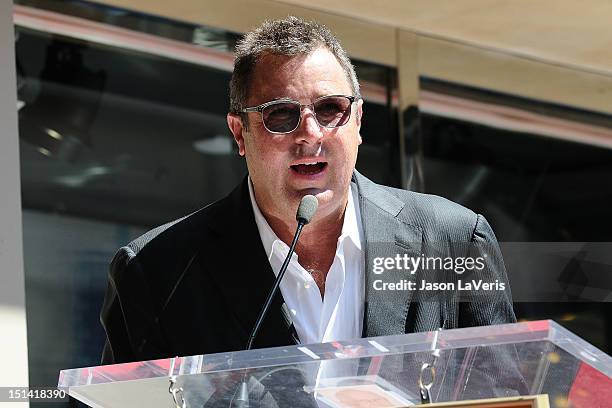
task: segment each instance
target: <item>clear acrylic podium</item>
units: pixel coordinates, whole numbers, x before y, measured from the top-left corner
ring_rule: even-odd
[[[361,339],[345,342],[305,345],[173,358],[104,366],[64,370],[60,374],[58,387],[67,390],[71,396],[93,407],[176,407],[236,407],[236,391],[243,382],[248,386],[250,407],[396,407],[422,404],[421,393],[428,394],[431,402],[440,402],[526,395],[548,394],[551,407],[612,407],[612,358],[552,321],[530,322]]]

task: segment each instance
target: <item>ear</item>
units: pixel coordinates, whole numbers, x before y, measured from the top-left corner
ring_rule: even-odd
[[[357,103],[356,116],[356,120],[358,135],[359,141],[358,145],[362,143],[362,138],[360,134],[361,123],[363,116],[363,99],[359,99]]]
[[[227,113],[227,120],[228,126],[233,135],[234,138],[238,146],[238,150],[241,157],[245,155],[245,146],[243,130],[242,120],[240,116],[232,113]]]

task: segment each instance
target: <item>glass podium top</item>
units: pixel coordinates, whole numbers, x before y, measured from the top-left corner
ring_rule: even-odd
[[[576,402],[583,401],[588,406],[596,406],[597,398],[612,398],[601,396],[601,390],[612,390],[612,358],[554,322],[547,320],[492,326],[466,328],[392,336],[358,339],[351,341],[281,347],[204,355],[179,357],[148,361],[64,370],[60,374],[58,387],[67,390],[71,396],[93,407],[129,406],[136,407],[167,407],[174,403],[169,388],[172,379],[187,407],[236,406],[237,387],[246,382],[252,406],[295,406],[332,407],[357,406],[343,403],[340,395],[369,395],[367,401],[384,401],[389,406],[407,406],[421,403],[421,391],[427,386],[431,402],[438,402],[524,395],[548,394],[552,406],[581,406]]]

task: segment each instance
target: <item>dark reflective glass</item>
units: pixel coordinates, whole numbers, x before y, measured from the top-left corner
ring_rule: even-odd
[[[287,133],[293,131],[298,125],[300,121],[301,107],[299,103],[291,102],[287,102],[283,103],[279,103],[270,105],[264,108],[261,113],[264,125],[270,132]]]
[[[107,283],[108,266],[116,250],[151,228],[187,214],[227,194],[246,174],[245,162],[237,153],[226,123],[226,115],[229,108],[227,89],[231,71],[169,59],[144,50],[138,52],[17,26],[16,55],[17,59],[19,111],[24,253],[26,280],[30,385],[45,386],[57,383],[59,369],[98,365],[104,341],[99,315]],[[360,147],[357,168],[376,182],[398,186],[399,151],[395,125],[396,118],[391,96],[395,91],[395,69],[358,61],[354,62],[362,86],[367,120],[362,122],[363,143]],[[85,2],[28,0],[27,4],[78,17],[85,26],[88,19],[138,30],[187,42],[189,38],[183,24]],[[320,106],[318,119],[335,117],[333,106]],[[237,37],[233,34],[211,32],[211,39]],[[233,43],[215,43],[217,50],[233,49]]]
[[[347,98],[343,97],[331,97],[325,98],[319,100],[314,103],[314,110],[317,121],[322,125],[328,127],[337,127],[346,124],[350,116],[351,101]]]
[[[444,196],[486,216],[500,242],[609,242],[612,220],[609,215],[612,196],[612,146],[589,144],[587,137],[568,140],[560,137],[565,128],[551,129],[546,135],[525,132],[520,126],[492,126],[485,121],[487,115],[480,115],[481,122],[474,120],[475,115],[461,119],[460,115],[446,116],[436,111],[422,111],[419,117],[422,134],[422,170],[425,192]],[[536,113],[543,119],[556,119],[595,126],[605,133],[612,129],[611,116],[498,93],[429,79],[421,79],[421,91],[457,98],[454,103],[478,101],[483,109],[490,106],[490,110],[512,109],[517,116],[522,112]],[[565,302],[543,303],[514,301],[517,318],[533,320],[549,318],[559,322],[591,343],[608,352],[612,347],[612,304],[608,302]],[[565,269],[556,270],[559,286],[569,279],[572,285],[592,283],[585,275],[590,258],[569,258]],[[510,280],[515,279],[534,260],[530,257],[515,259],[504,254]],[[586,290],[575,295],[587,294]]]

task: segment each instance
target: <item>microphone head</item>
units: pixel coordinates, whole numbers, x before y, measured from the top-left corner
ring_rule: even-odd
[[[309,223],[316,211],[318,206],[318,202],[317,198],[313,195],[305,195],[302,199],[299,205],[296,216],[297,221],[305,225]]]

